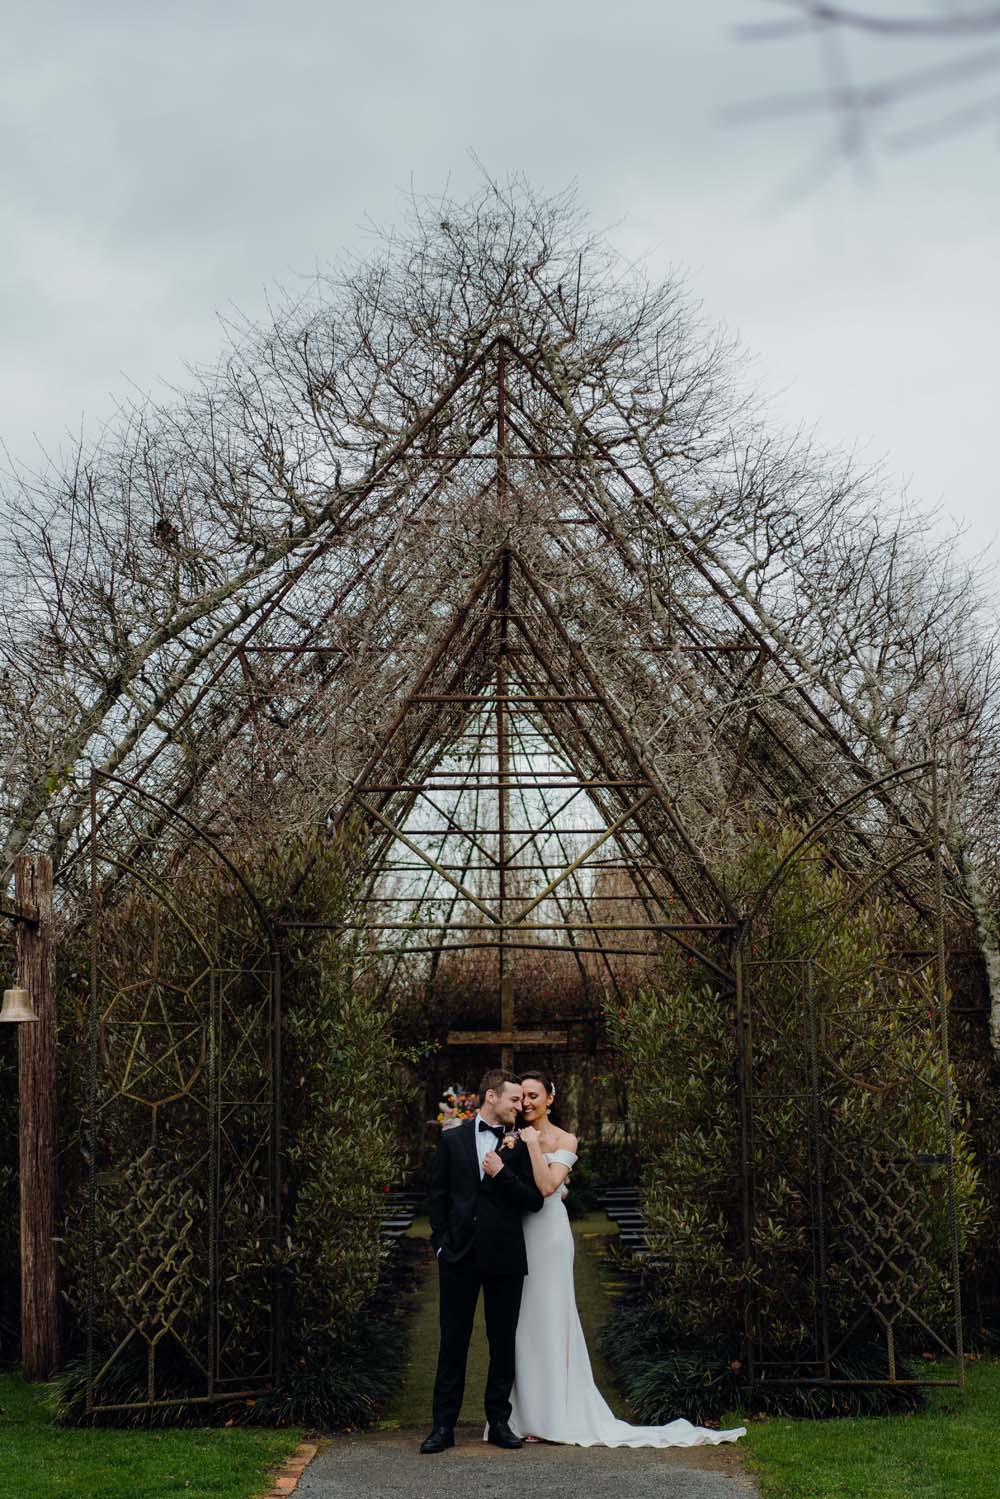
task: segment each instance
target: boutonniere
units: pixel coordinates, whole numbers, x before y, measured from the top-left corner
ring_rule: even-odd
[[[517,1144],[519,1137],[516,1133],[509,1133],[504,1136],[502,1143],[502,1148],[506,1149],[510,1149]]]

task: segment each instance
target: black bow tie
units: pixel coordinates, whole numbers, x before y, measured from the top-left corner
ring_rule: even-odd
[[[502,1141],[505,1131],[504,1126],[492,1126],[480,1119],[478,1125],[479,1131],[487,1131],[493,1133],[497,1138],[498,1142]]]

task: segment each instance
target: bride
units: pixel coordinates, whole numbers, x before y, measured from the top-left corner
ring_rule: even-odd
[[[576,1305],[573,1274],[574,1241],[561,1190],[577,1160],[577,1138],[557,1128],[548,1116],[556,1091],[551,1081],[541,1073],[529,1073],[521,1077],[523,1114],[526,1124],[520,1133],[528,1148],[535,1182],[545,1200],[541,1211],[526,1216],[523,1226],[528,1265],[516,1334],[516,1369],[510,1425],[519,1436],[581,1446],[638,1447],[689,1446],[734,1441],[746,1433],[744,1426],[720,1432],[695,1426],[682,1418],[661,1426],[633,1426],[615,1417],[596,1386]]]

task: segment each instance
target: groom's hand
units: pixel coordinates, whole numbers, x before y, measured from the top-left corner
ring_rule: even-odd
[[[485,1155],[483,1163],[485,1173],[491,1177],[495,1177],[503,1168],[503,1163],[497,1151],[492,1149]]]

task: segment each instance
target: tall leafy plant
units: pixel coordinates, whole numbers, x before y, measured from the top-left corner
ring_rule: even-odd
[[[740,1349],[745,1303],[775,1358],[809,1357],[818,1293],[815,1250],[815,1137],[821,1141],[828,1234],[825,1292],[834,1339],[870,1340],[874,1323],[850,1332],[860,1301],[874,1305],[912,1347],[932,1341],[920,1324],[948,1329],[951,1226],[945,1177],[944,1072],[933,1028],[938,1021],[932,974],[896,954],[915,945],[894,915],[874,903],[850,908],[844,879],[815,851],[794,861],[755,926],[746,977],[753,996],[753,1239],[744,1239],[734,1002],[688,960],[667,960],[658,980],[609,1010],[609,1030],[631,1080],[631,1107],[643,1144],[643,1195],[652,1251],[646,1289],[678,1340]],[[967,1139],[959,1129],[954,1136],[959,1240],[967,1245],[983,1217],[978,1180]],[[736,892],[759,889],[796,836],[791,827],[780,837],[759,829],[735,873]],[[818,1068],[819,1091],[813,1104],[811,1068]]]
[[[102,1019],[98,1066],[99,1162],[96,1233],[104,1273],[94,1283],[98,1364],[111,1354],[106,1379],[123,1405],[146,1398],[146,1343],[157,1339],[157,1393],[177,1399],[176,1420],[198,1416],[182,1402],[203,1390],[202,1347],[211,1314],[224,1352],[250,1366],[267,1333],[275,1274],[281,1286],[285,1386],[235,1410],[237,1420],[286,1419],[355,1424],[372,1413],[385,1373],[367,1382],[356,1352],[369,1334],[398,1353],[399,1334],[372,1316],[372,1300],[387,1266],[380,1229],[382,1192],[405,1173],[409,1152],[400,1128],[410,1082],[396,1037],[392,1002],[369,981],[366,956],[349,934],[356,891],[352,845],[312,832],[283,845],[242,851],[241,869],[281,935],[283,1155],[282,1237],[275,1256],[266,1207],[266,1140],[269,1116],[269,958],[262,930],[242,887],[210,856],[190,856],[175,878],[130,885],[104,912],[99,936]],[[85,1157],[67,1151],[65,1281],[74,1345],[83,1330],[88,1285]],[[62,1004],[64,1085],[70,1118],[85,1114],[85,963],[69,947]],[[209,1260],[206,1084],[226,1083],[219,1134],[222,1216],[216,1254],[221,1257],[213,1314],[206,1270]],[[82,1417],[83,1381],[75,1374],[66,1383],[61,1413],[70,1420]],[[214,1006],[216,1082],[207,1078],[205,1027],[208,1003]],[[151,1110],[145,1095],[159,1089],[164,1103]]]

